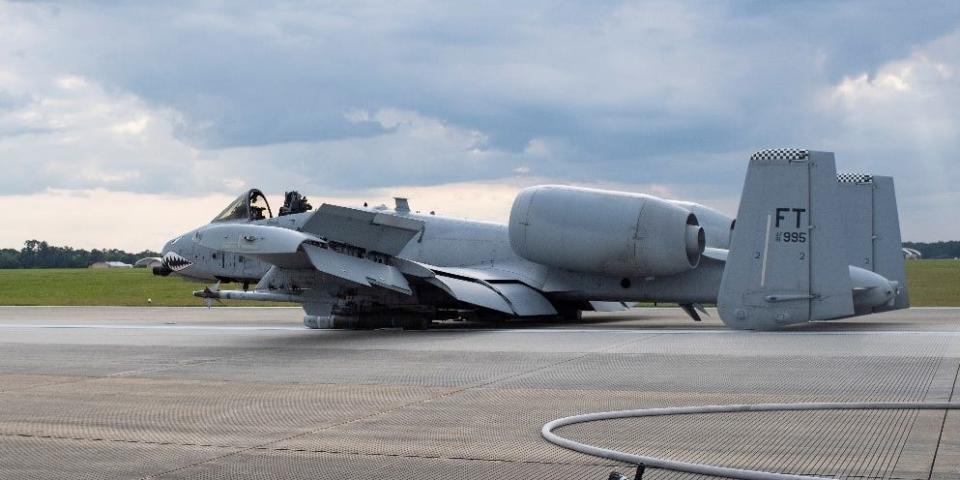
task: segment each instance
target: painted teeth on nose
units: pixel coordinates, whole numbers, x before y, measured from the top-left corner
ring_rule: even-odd
[[[163,264],[168,268],[173,271],[177,272],[189,267],[192,263],[180,255],[174,252],[168,252],[163,258]]]

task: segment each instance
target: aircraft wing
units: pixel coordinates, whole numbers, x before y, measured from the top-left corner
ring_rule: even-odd
[[[384,288],[408,295],[414,293],[407,279],[416,278],[436,286],[457,300],[512,315],[525,316],[557,315],[555,308],[539,291],[526,283],[531,275],[524,276],[513,271],[522,269],[496,269],[488,266],[438,267],[387,255],[380,261],[357,257],[334,249],[328,241],[311,234],[273,226],[242,224],[209,225],[201,230],[197,239],[202,246],[257,258],[282,268],[297,269],[313,268],[321,272],[345,281],[363,286]],[[372,234],[383,224],[376,224],[376,217],[366,216],[364,220],[375,226],[367,232]],[[353,212],[345,212],[354,222]],[[367,245],[383,240],[370,240]],[[401,229],[411,233],[408,227]]]
[[[411,239],[422,231],[424,226],[422,221],[392,214],[358,209],[328,204],[323,204],[302,227],[303,232],[316,233],[322,232],[325,239],[355,246],[368,250],[396,256]]]
[[[530,277],[513,272],[518,269],[496,268],[486,265],[459,267],[441,267],[400,259],[393,259],[402,263],[401,270],[418,277],[444,291],[457,300],[516,316],[531,316],[556,315],[557,311],[549,301],[539,291],[528,284]]]
[[[312,265],[319,271],[338,278],[369,287],[382,287],[408,295],[413,293],[407,280],[402,272],[394,266],[377,262],[364,258],[360,258],[335,251],[324,245],[315,245],[305,244],[303,248]]]
[[[206,226],[198,235],[198,241],[205,247],[256,258],[281,268],[292,269],[314,269],[334,277],[364,286],[385,288],[409,295],[412,291],[405,277],[396,267],[334,250],[327,241],[313,235],[289,229],[273,226],[242,224],[223,224]]]
[[[491,283],[473,278],[457,277],[448,276],[441,273],[426,281],[445,291],[454,298],[464,302],[484,307],[511,315],[524,316],[556,315],[557,311],[549,301],[538,291],[522,283],[516,282],[505,282]]]

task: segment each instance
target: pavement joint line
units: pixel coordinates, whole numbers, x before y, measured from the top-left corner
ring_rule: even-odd
[[[904,448],[908,443],[919,415],[919,411],[914,411],[908,428],[903,438],[903,443],[898,446],[898,450],[895,458],[890,468],[890,472],[895,472],[904,452]],[[938,359],[937,366],[933,369],[929,380],[926,384],[923,390],[924,393],[923,400],[927,400],[927,395],[929,395],[930,389],[936,379],[936,373],[944,361],[946,357],[941,354]],[[949,397],[947,401],[951,400]],[[935,460],[936,455],[934,455]],[[921,480],[925,479],[917,479]]]
[[[225,357],[213,357],[211,358],[185,360],[171,365],[151,367],[118,372],[113,373],[98,377],[91,378],[91,380],[97,379],[122,378],[144,374],[161,372],[172,369],[201,365],[205,365],[215,363],[223,359]]]
[[[501,371],[500,375],[506,375],[501,379],[494,378],[496,370],[488,372],[484,375],[480,376],[480,380],[469,381],[469,377],[460,379],[450,385],[454,388],[461,387],[467,387],[459,392],[449,392],[450,386],[444,389],[438,389],[425,392],[414,393],[415,397],[388,397],[387,401],[364,410],[372,415],[386,415],[388,420],[395,416],[406,418],[411,412],[431,408],[424,406],[414,406],[419,401],[429,402],[434,399],[420,400],[429,395],[439,395],[437,399],[447,396],[456,395],[472,388],[481,389],[486,387],[495,392],[504,387],[503,385],[484,383],[484,376],[492,382],[503,381],[512,384],[509,378],[521,378],[525,375],[536,375],[538,364],[540,370],[561,369],[565,370],[579,365],[563,367],[566,361],[576,361],[567,357],[574,355],[581,354],[580,358],[590,355],[595,355],[593,359],[610,353],[604,353],[602,348],[614,342],[625,341],[624,345],[636,345],[642,342],[658,342],[662,339],[673,339],[674,342],[682,340],[692,342],[723,342],[732,338],[720,334],[735,334],[739,333],[724,329],[720,330],[706,330],[701,327],[688,329],[668,328],[658,328],[655,324],[645,328],[641,323],[639,328],[621,328],[616,324],[609,324],[597,323],[596,326],[601,327],[595,329],[590,325],[568,328],[555,328],[551,327],[545,328],[526,328],[519,326],[508,330],[496,329],[462,328],[453,329],[449,328],[442,328],[427,332],[411,332],[389,331],[382,330],[372,337],[388,340],[408,340],[420,342],[441,339],[450,334],[450,336],[468,339],[471,332],[493,332],[479,335],[480,337],[492,339],[492,341],[505,338],[499,333],[509,333],[514,334],[529,333],[531,337],[539,336],[548,338],[554,342],[566,342],[575,337],[572,333],[584,332],[599,333],[596,338],[602,340],[599,346],[595,344],[591,347],[582,345],[575,349],[567,349],[562,352],[551,352],[549,353],[561,353],[552,357],[540,358],[535,362],[522,362],[514,365],[505,372]],[[254,331],[252,333],[226,332],[224,328],[215,324],[206,327],[195,325],[191,326],[183,322],[177,327],[195,327],[190,330],[207,330],[205,331],[191,331],[175,332],[176,327],[156,325],[150,330],[130,331],[125,333],[121,330],[100,330],[101,334],[94,330],[89,330],[75,337],[82,343],[93,341],[98,337],[117,335],[121,337],[125,335],[138,336],[165,335],[169,338],[177,339],[189,338],[196,333],[198,339],[216,335],[218,331],[223,331],[228,337],[241,339],[256,336],[256,331],[276,329],[309,334],[314,333],[300,327],[292,328],[270,328],[269,325],[286,325],[287,323],[272,322],[253,322],[242,324],[230,329],[242,329]],[[102,380],[111,377],[135,376],[140,373],[154,371],[175,370],[183,366],[184,372],[206,363],[215,363],[219,361],[229,361],[233,358],[255,358],[258,354],[247,350],[240,352],[231,350],[222,354],[214,354],[222,357],[218,359],[204,360],[202,354],[193,356],[182,365],[145,365],[138,371],[136,365],[130,365],[134,367],[128,371],[122,371],[106,374],[111,370],[121,370],[122,368],[115,368],[94,376],[79,378],[75,377],[53,376],[46,378],[40,377],[24,383],[22,387],[18,388],[11,386],[9,391],[16,392],[20,390],[38,389],[44,393],[44,387],[50,387],[50,391],[57,392],[63,388],[54,386],[60,384],[70,384],[82,382]],[[736,342],[749,340],[764,341],[790,340],[790,337],[800,335],[797,341],[804,344],[810,341],[811,335],[835,335],[839,334],[852,335],[860,335],[855,337],[844,337],[858,341],[862,338],[879,333],[868,331],[864,328],[875,328],[888,330],[896,326],[886,325],[882,323],[872,324],[854,324],[849,327],[840,325],[841,328],[847,329],[852,327],[852,331],[842,331],[838,329],[833,331],[801,330],[770,334],[763,332],[739,332],[742,337],[732,337]],[[493,452],[475,452],[471,451],[463,452],[444,450],[408,451],[404,448],[392,448],[387,452],[382,452],[369,454],[374,456],[395,457],[401,458],[405,457],[431,459],[444,459],[455,460],[460,459],[457,454],[465,454],[463,460],[499,461],[512,462],[511,460],[493,460],[471,459],[473,453],[477,453],[481,457],[489,457],[500,456]],[[346,452],[336,451],[337,448],[348,447],[343,444],[337,444],[326,446],[316,444],[311,441],[317,437],[310,437],[292,444],[293,448],[288,445],[277,445],[253,449],[277,452],[310,452],[320,454],[324,453],[350,455],[367,455],[359,452]],[[941,360],[952,359],[937,375],[939,397],[945,396],[947,390],[954,390],[960,393],[960,388],[957,388],[957,377],[960,373],[960,369],[954,371],[954,367],[959,367],[956,362],[959,358],[956,353],[945,353],[940,351]],[[935,340],[929,336],[938,335],[943,336],[948,333],[952,335],[941,339],[943,343],[942,347],[951,345],[956,334],[960,334],[960,332],[917,331],[915,327],[913,332],[878,332],[900,334],[907,333],[919,336],[909,337],[910,336],[898,337],[887,336],[881,343],[885,344],[899,338],[904,342],[911,342],[915,343]],[[29,329],[37,325],[25,325],[28,329],[20,330],[5,330],[12,336],[15,343],[18,335],[30,336],[26,338],[39,338],[52,336],[55,340],[58,335],[64,338],[73,333],[82,333],[77,330],[49,330]],[[922,480],[928,476],[921,473],[927,462],[922,462],[915,471],[903,476],[894,476],[891,472],[887,472],[891,476],[879,476],[872,472],[864,471],[857,475],[848,475],[843,478],[858,479],[874,478]],[[262,333],[263,338],[281,339],[294,337],[308,340],[335,340],[343,337],[336,335],[349,332],[329,331],[324,332],[320,331],[321,336],[315,337],[302,336],[298,333],[285,334],[281,333]],[[516,458],[515,462],[520,464],[527,463],[543,463],[549,465],[579,465],[575,462],[590,460],[584,457],[582,461],[580,456],[557,458],[555,463],[549,454],[540,458],[548,462],[539,462],[535,460],[525,462],[522,455]],[[184,442],[191,437],[183,435],[176,435],[172,438],[180,437],[182,443],[166,441],[155,441],[160,439],[169,440],[165,435],[159,438],[154,434],[138,433],[134,430],[134,436],[152,438],[157,445],[180,445],[193,447],[206,445],[217,447],[215,445]],[[91,429],[86,429],[72,433],[98,438],[72,438],[80,441],[99,442],[120,441],[100,438],[100,435],[91,435],[102,432]],[[927,435],[928,440],[933,440],[936,430],[935,421],[938,414],[928,417]],[[240,458],[247,458],[250,452],[227,460],[223,463],[219,462],[212,463],[217,467],[224,465],[228,467],[233,466]],[[292,431],[285,429],[279,431],[277,436],[294,433],[301,428],[310,428],[313,422],[305,421]],[[241,443],[248,444],[260,443],[266,439],[244,439],[237,437],[238,442],[230,441],[225,443]],[[459,402],[461,398],[475,396],[479,390],[473,390],[460,397],[454,397],[453,402],[447,401],[442,403],[454,403]],[[216,455],[218,450],[207,450],[202,453],[197,461],[204,463],[201,457]],[[948,377],[951,372],[955,373],[954,382],[951,389],[947,389]],[[700,332],[708,336],[672,337],[671,334],[699,334]],[[361,424],[366,427],[367,423],[374,427],[382,420],[375,418]],[[933,448],[932,441],[928,443],[929,448],[924,450],[924,455],[927,459]],[[201,440],[210,440],[204,432],[197,432],[200,434],[193,437]],[[170,462],[166,466],[160,465],[156,469],[176,468],[176,463]],[[347,338],[370,338],[360,332],[354,332],[362,335],[352,335]],[[53,382],[39,385],[30,385],[34,381],[49,381],[54,380]],[[399,403],[408,401],[412,406],[406,411],[402,410],[405,406]],[[94,389],[99,384],[85,384],[84,389]],[[515,341],[527,341],[526,335],[522,337],[511,337]],[[399,405],[391,410],[386,410],[382,412],[372,412],[379,409],[387,409],[392,405]],[[892,355],[878,353],[869,355],[886,358]],[[323,384],[338,385],[345,385],[344,383],[331,381]],[[726,355],[727,353],[715,354],[700,352],[708,357],[715,355]],[[895,358],[902,353],[899,349],[892,352]],[[242,448],[232,445],[222,445],[221,448]],[[368,448],[360,446],[347,449],[363,450]],[[103,325],[103,328],[116,328],[118,325]],[[305,461],[313,461],[307,453],[304,457]],[[148,475],[150,471],[141,471],[140,475]],[[145,443],[140,441],[134,440],[125,443]],[[953,325],[940,325],[939,329],[946,328]],[[196,468],[181,473],[187,473],[196,472]],[[528,373],[521,370],[525,368],[532,368]],[[49,328],[60,328],[62,325],[54,325]],[[331,337],[324,337],[325,333],[335,335]],[[808,358],[801,354],[795,354],[800,358]],[[175,360],[175,357],[163,359],[167,361]],[[230,383],[230,379],[216,381]],[[363,411],[352,414],[355,415],[364,415]],[[281,459],[291,454],[276,456]],[[953,399],[955,394],[951,391],[949,397]],[[388,413],[399,409],[401,413]],[[376,382],[371,385],[383,385],[383,383]],[[320,433],[318,437],[322,439],[325,433]],[[298,448],[297,443],[308,448]],[[945,426],[942,422],[941,429],[941,435]],[[941,457],[941,464],[948,457]],[[4,330],[0,330],[0,336],[4,336]],[[908,377],[901,376],[897,379],[902,380]],[[319,450],[309,450],[310,447],[321,449]],[[444,454],[453,454],[449,457],[443,457]],[[133,325],[133,327],[142,327],[146,325]],[[39,438],[50,438],[40,434]],[[344,429],[351,432],[352,428],[348,427]],[[94,443],[89,443],[91,447],[96,448]],[[278,347],[268,347],[269,351]],[[262,324],[265,328],[255,327]],[[381,350],[393,350],[390,348],[384,348]],[[51,429],[53,434],[58,430]],[[380,450],[373,448],[374,453]],[[4,342],[0,340],[0,348]],[[945,442],[944,447],[946,452],[947,445]],[[615,337],[615,335],[624,335],[621,337]],[[592,359],[586,362],[594,363]],[[565,335],[558,335],[561,331]],[[882,339],[884,335],[877,335]],[[552,372],[545,376],[552,376]],[[936,463],[936,454],[933,461]],[[937,329],[938,325],[931,328]],[[362,462],[362,457],[357,458]],[[203,469],[203,464],[198,468]],[[706,328],[712,328],[708,324]],[[710,361],[709,358],[702,361]],[[518,377],[510,377],[514,374]],[[42,428],[37,430],[44,432]],[[939,448],[939,440],[936,447]],[[295,458],[289,461],[295,462]],[[355,385],[353,382],[348,385]],[[642,334],[638,338],[637,334]],[[326,448],[331,450],[322,450]],[[199,356],[200,360],[196,360]]]
[[[302,453],[330,454],[375,457],[385,457],[414,459],[437,460],[457,460],[484,462],[499,463],[529,464],[559,466],[579,466],[602,467],[614,467],[620,464],[615,462],[603,463],[584,463],[556,462],[529,460],[523,460],[450,456],[405,454],[395,453],[372,453],[324,449],[305,449],[283,448],[254,448],[257,450],[283,452],[289,451]]]
[[[928,475],[926,480],[931,480],[939,451],[940,445],[942,443],[943,433],[949,410],[945,410],[944,412],[936,446]],[[948,398],[948,402],[952,402],[958,380],[960,380],[960,362],[958,362],[957,371],[956,371],[950,395]]]
[[[20,388],[0,390],[0,395],[13,392],[18,393],[42,388],[93,382],[115,378],[122,378],[144,374],[154,373],[201,365],[205,365],[218,362],[227,358],[242,357],[248,353],[239,353],[234,355],[224,355],[217,357],[194,359],[179,361],[169,365],[161,366],[149,367],[94,376],[80,376],[77,379],[31,385]]]
[[[581,463],[507,459],[433,455],[424,455],[393,453],[380,453],[325,449],[313,449],[278,447],[247,447],[235,445],[209,444],[189,442],[167,442],[133,439],[84,437],[18,433],[0,432],[0,436],[24,438],[36,438],[50,440],[85,441],[164,446],[199,447],[225,449],[238,449],[262,451],[345,455],[371,457],[389,457],[413,459],[467,461],[564,466],[611,467],[618,466],[617,462],[601,463]]]
[[[0,395],[13,392],[18,393],[41,388],[76,384],[99,381],[114,378],[124,378],[141,374],[162,372],[167,370],[208,364],[223,360],[228,356],[210,358],[186,360],[169,365],[116,372],[108,374],[95,376],[79,376],[76,379],[30,385],[20,388],[0,390]]]
[[[11,432],[0,432],[0,436],[5,437],[32,438],[55,440],[84,441],[97,442],[106,442],[130,444],[151,445],[168,445],[190,447],[198,446],[200,447],[232,449],[243,448],[245,447],[230,445],[208,444],[189,442],[177,442],[159,441],[136,439],[113,438],[91,437],[65,436],[44,434],[16,433]]]
[[[470,390],[484,388],[496,383],[521,377],[530,374],[559,366],[594,354],[621,347],[639,340],[631,339],[622,342],[578,354],[570,358],[539,367],[512,374],[505,374],[486,381],[464,386],[451,391],[435,395],[431,395],[390,408],[333,424],[299,433],[243,449],[206,459],[196,461],[189,464],[157,473],[143,476],[140,480],[147,480],[197,466],[252,450],[267,448],[271,445],[291,440],[320,432],[337,428],[399,411],[405,408],[451,397]]]
[[[601,354],[627,345],[633,343],[640,343],[662,335],[658,333],[652,333],[637,339],[632,339],[620,342],[604,347],[581,353],[572,358],[535,368],[526,372],[522,372],[514,375],[509,375],[504,378],[494,380],[471,388],[485,388],[493,384],[508,380],[514,380],[555,368],[571,362],[579,360],[595,354]]]
[[[84,377],[81,376],[80,378],[69,380],[58,381],[25,386],[21,388],[0,390],[0,395],[12,392],[17,392],[17,393],[44,387],[67,385],[86,382],[104,377],[92,377],[94,376]]]

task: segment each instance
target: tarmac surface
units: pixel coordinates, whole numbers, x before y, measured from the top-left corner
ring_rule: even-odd
[[[302,329],[299,308],[138,308],[0,307],[0,479],[76,478],[81,479],[371,478],[408,479],[606,479],[611,469],[631,474],[631,467],[561,449],[540,439],[542,424],[559,417],[595,411],[656,406],[817,401],[960,401],[960,309],[918,309],[800,327],[781,332],[728,331],[714,317],[697,324],[675,309],[642,309],[616,314],[590,315],[575,324],[528,323],[505,329],[447,323],[428,331],[330,331]],[[735,467],[856,479],[960,480],[960,411],[892,411],[744,413],[616,420],[566,427],[557,431],[565,437],[623,451]],[[644,479],[689,479],[706,477],[649,469]]]

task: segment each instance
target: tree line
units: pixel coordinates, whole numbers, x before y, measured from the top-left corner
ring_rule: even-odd
[[[0,249],[0,269],[37,268],[85,268],[96,262],[105,261],[118,261],[131,264],[144,257],[158,257],[159,253],[147,250],[135,253],[131,253],[117,249],[101,249],[86,250],[69,247],[51,246],[46,241],[27,240],[21,250],[11,249]]]
[[[917,250],[922,254],[922,258],[929,259],[946,259],[960,258],[960,241],[941,241],[937,242],[904,242],[903,247],[910,248]]]
[[[160,257],[160,253],[148,250],[132,253],[117,249],[100,249],[86,250],[69,247],[51,246],[46,241],[27,240],[21,250],[11,249],[0,249],[0,269],[35,268],[85,268],[96,262],[105,261],[118,261],[131,264],[144,257]],[[924,258],[930,259],[947,258],[960,258],[960,241],[941,241],[939,242],[904,242],[902,246],[920,251]]]

